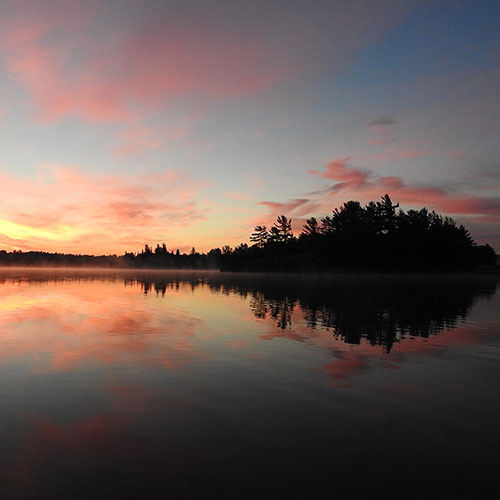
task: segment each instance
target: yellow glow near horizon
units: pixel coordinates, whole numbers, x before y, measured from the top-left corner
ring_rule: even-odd
[[[63,241],[70,240],[82,234],[82,231],[67,225],[60,225],[53,229],[40,228],[16,223],[5,219],[0,219],[0,233],[12,239],[23,240],[34,238],[41,238],[56,241]]]

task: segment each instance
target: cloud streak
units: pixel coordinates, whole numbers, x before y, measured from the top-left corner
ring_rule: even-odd
[[[365,203],[372,200],[377,200],[386,192],[405,209],[426,207],[451,216],[474,217],[474,221],[482,223],[481,233],[485,233],[485,226],[490,228],[490,239],[499,241],[498,226],[500,219],[500,198],[472,196],[452,192],[440,186],[410,184],[397,176],[380,176],[368,169],[357,168],[350,165],[352,157],[336,158],[328,163],[323,170],[312,169],[308,173],[335,182],[307,194],[307,197],[293,199],[283,202],[263,201],[258,204],[269,209],[266,215],[247,221],[251,224],[272,224],[278,215],[283,214],[293,218],[295,232],[299,232],[306,218],[313,216],[320,217],[330,212],[334,208],[351,199],[356,199]]]
[[[267,47],[235,39],[228,33],[210,31],[207,26],[197,28],[186,23],[178,25],[171,21],[167,28],[160,22],[150,19],[148,24],[136,24],[128,20],[128,30],[114,30],[108,26],[99,26],[97,13],[91,8],[77,4],[77,10],[63,6],[57,16],[51,9],[38,9],[34,6],[22,15],[7,17],[0,23],[2,48],[7,68],[12,78],[28,91],[40,119],[51,122],[67,116],[78,116],[89,121],[102,122],[136,120],[141,114],[140,107],[156,106],[176,97],[199,95],[215,98],[231,98],[251,95],[276,83],[287,70]]]
[[[0,22],[0,54],[4,58],[9,75],[29,93],[39,118],[46,121],[55,121],[68,116],[77,116],[86,120],[99,122],[133,120],[148,110],[165,105],[178,98],[233,99],[251,96],[297,75],[306,74],[313,68],[323,68],[325,63],[340,67],[357,49],[377,37],[408,9],[393,1],[377,7],[359,1],[348,7],[338,5],[323,9],[323,16],[319,20],[316,11],[305,5],[295,5],[292,15],[284,15],[286,3],[257,7],[243,3],[214,5],[207,9],[195,2],[153,3],[146,8],[136,2],[121,2],[119,8],[113,3],[71,1],[54,4],[30,2],[23,4],[7,1]],[[324,39],[336,33],[331,43],[326,44]]]
[[[138,176],[105,175],[84,173],[76,167],[60,166],[46,167],[36,180],[26,180],[0,172],[0,181],[4,194],[0,205],[2,212],[0,223],[0,244],[6,248],[36,249],[96,253],[123,252],[125,243],[129,250],[137,250],[147,242],[174,239],[173,233],[177,230],[187,228],[196,222],[206,218],[206,210],[194,201],[203,184],[176,171]]]
[[[500,217],[500,200],[495,198],[486,198],[454,194],[441,187],[412,185],[407,183],[400,177],[393,176],[389,177],[378,176],[368,170],[356,168],[349,165],[350,158],[340,158],[329,163],[323,171],[312,170],[308,173],[330,180],[340,181],[326,188],[328,193],[334,193],[345,192],[350,195],[355,193],[364,199],[377,197],[387,192],[391,194],[396,201],[413,206],[420,206],[425,205],[452,215],[471,215]]]

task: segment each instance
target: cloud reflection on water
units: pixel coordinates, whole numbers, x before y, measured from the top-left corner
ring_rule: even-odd
[[[453,357],[445,359],[454,348],[460,355],[481,342],[481,330],[467,320],[478,299],[491,299],[497,289],[495,277],[333,276],[236,275],[215,273],[0,270],[0,369],[6,374],[0,387],[7,412],[0,412],[0,419],[11,431],[3,436],[0,478],[14,499],[42,493],[51,496],[74,487],[88,497],[113,496],[113,485],[145,494],[143,488],[198,493],[208,484],[223,482],[228,491],[243,477],[269,478],[269,469],[281,474],[298,468],[293,455],[323,457],[311,463],[314,478],[318,467],[349,473],[353,464],[348,457],[353,449],[366,453],[388,447],[382,462],[398,466],[394,457],[412,445],[411,411],[416,401],[435,401],[424,405],[419,418],[426,420],[426,409],[441,405],[442,418],[459,425],[465,413],[455,410],[462,398],[450,402],[443,395],[443,386],[453,396],[464,391],[457,371],[455,387],[434,366],[434,360],[456,371]],[[485,381],[464,373],[474,401]],[[463,454],[473,457],[477,449],[465,446]],[[427,438],[435,422],[423,429]],[[456,442],[452,424],[450,443]]]
[[[102,273],[40,272],[33,274],[4,275],[0,280],[3,349],[0,358],[5,361],[44,352],[47,364],[55,369],[73,369],[85,362],[149,365],[173,369],[210,355],[204,346],[206,339],[224,337],[234,348],[251,349],[257,341],[284,338],[315,344],[339,353],[346,349],[342,344],[359,345],[364,355],[377,353],[364,345],[382,346],[387,353],[396,348],[399,354],[408,350],[433,349],[427,345],[408,341],[437,335],[446,330],[463,330],[463,322],[478,297],[491,297],[496,289],[495,277],[440,276],[436,277],[395,276],[382,278],[375,276],[302,277],[298,276],[240,275],[213,273]],[[361,367],[361,361],[340,353],[326,371],[336,378],[342,373],[341,366]],[[239,324],[253,333],[253,341],[234,334],[234,326]],[[147,297],[141,301],[139,290]]]

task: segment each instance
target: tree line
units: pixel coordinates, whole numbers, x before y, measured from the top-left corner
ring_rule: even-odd
[[[0,250],[0,266],[32,266],[77,267],[120,268],[144,268],[163,269],[167,268],[178,269],[217,269],[221,266],[219,259],[221,251],[217,249],[206,253],[198,253],[194,248],[188,253],[181,253],[178,249],[174,252],[168,251],[165,244],[157,245],[154,249],[147,243],[140,252],[126,252],[122,255],[102,255],[98,256],[90,255],[55,253],[36,251],[29,251],[25,252],[18,250],[11,252]]]
[[[359,201],[348,201],[319,221],[314,217],[307,219],[299,236],[295,237],[292,232],[292,221],[284,215],[279,216],[271,229],[261,225],[256,226],[250,237],[251,245],[241,244],[223,258],[223,269],[244,270],[398,270],[432,271],[467,270],[496,265],[496,255],[490,245],[477,245],[464,225],[457,225],[453,219],[425,209],[404,211],[386,194],[377,202],[370,202],[363,207]]]
[[[241,271],[312,271],[332,270],[433,271],[471,270],[496,266],[496,255],[490,245],[477,245],[464,225],[457,225],[453,219],[425,209],[403,211],[387,194],[377,202],[370,202],[363,207],[358,201],[348,201],[318,221],[314,216],[306,220],[298,237],[292,233],[292,220],[281,214],[271,228],[261,225],[256,226],[249,239],[250,244],[242,243],[234,248],[227,245],[220,248],[215,248],[206,253],[198,253],[193,246],[189,253],[169,251],[165,243],[157,244],[154,248],[147,244],[139,253],[127,252],[123,255],[80,255],[42,252],[0,251],[0,266],[59,266],[84,267],[206,269],[215,269]]]

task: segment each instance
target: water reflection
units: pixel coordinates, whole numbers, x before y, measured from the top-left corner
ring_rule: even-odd
[[[256,320],[271,321],[279,330],[289,330],[302,325],[311,331],[319,329],[331,331],[334,337],[350,344],[359,344],[364,340],[370,344],[383,346],[388,353],[396,343],[411,337],[428,337],[453,328],[465,320],[476,299],[492,297],[496,290],[497,278],[492,276],[445,275],[441,276],[313,275],[283,275],[179,272],[155,273],[125,273],[100,271],[58,272],[43,271],[15,274],[3,272],[0,276],[1,293],[4,297],[4,311],[7,307],[5,293],[12,289],[5,284],[18,287],[47,283],[64,285],[81,297],[87,289],[95,303],[107,304],[106,311],[88,318],[92,326],[110,334],[154,333],[166,325],[152,325],[146,309],[141,305],[133,316],[131,310],[118,303],[127,293],[115,285],[123,283],[125,289],[133,291],[139,289],[147,296],[153,294],[164,299],[173,294],[193,294],[191,301],[206,299],[206,293],[244,299]],[[44,308],[29,301],[27,309],[19,298],[9,307],[24,319],[60,314],[61,304],[56,309]],[[184,333],[192,329],[194,319],[182,313],[179,318],[170,310],[169,324],[181,325]]]
[[[202,279],[198,277],[184,278],[193,290],[199,287],[208,287],[212,292],[224,295],[236,294],[244,298],[250,297],[249,307],[257,319],[271,319],[279,329],[292,329],[293,312],[299,309],[308,329],[330,329],[334,336],[352,344],[359,344],[364,338],[372,345],[382,345],[388,353],[394,344],[409,336],[426,338],[447,329],[454,328],[465,319],[477,298],[489,298],[495,293],[497,281],[495,276],[360,276],[279,276],[259,275],[255,276],[227,274]],[[178,290],[181,278],[170,279],[164,276],[152,276],[147,279],[141,278],[136,279],[145,294],[154,293],[165,296],[168,290]]]
[[[448,495],[451,477],[470,480],[472,467],[481,461],[486,448],[500,454],[500,443],[493,438],[500,416],[497,400],[500,365],[497,282],[492,276],[299,276],[186,272],[0,270],[0,497],[5,498],[123,498],[123,490],[135,498],[207,498],[251,498],[297,492],[316,497],[317,489],[333,484],[337,494],[352,495],[361,470],[367,484],[407,484],[409,458],[425,491],[429,491],[431,475]]]
[[[135,300],[141,289],[137,283],[130,286],[128,279],[116,274],[88,275],[82,272],[66,274],[62,272],[53,274],[41,271],[0,276],[0,316],[2,327],[0,338],[1,346],[0,361],[30,359],[32,368],[41,371],[48,369],[73,370],[86,361],[106,365],[110,364],[144,366],[157,366],[170,369],[177,369],[201,355],[193,343],[194,332],[203,326],[203,320],[193,316],[186,308],[175,307],[159,311],[153,303],[143,303]]]

